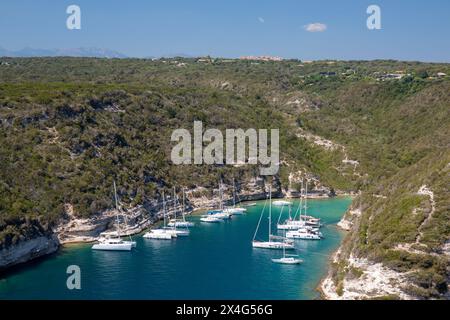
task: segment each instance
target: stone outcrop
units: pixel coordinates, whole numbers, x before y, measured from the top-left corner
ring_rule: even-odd
[[[7,248],[0,250],[0,270],[5,269],[18,264],[22,263],[56,252],[59,246],[59,241],[56,235],[44,236],[45,235],[26,240],[21,241],[16,244],[12,245]]]

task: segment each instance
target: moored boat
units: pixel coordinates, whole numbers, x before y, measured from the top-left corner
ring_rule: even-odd
[[[120,228],[119,213],[120,209],[118,204],[116,187],[115,180],[113,183],[115,202],[116,212],[117,210],[116,217],[116,226],[117,230],[114,232],[109,232],[103,233],[101,237],[99,238],[97,243],[92,246],[92,250],[118,251],[129,251],[136,246],[136,242],[132,240],[130,235],[130,240],[125,240],[121,239],[120,234]]]
[[[269,186],[269,237],[268,241],[262,241],[256,240],[256,238],[260,223],[264,213],[265,205],[261,213],[261,215],[253,238],[252,245],[253,248],[274,249],[291,250],[295,249],[295,248],[292,242],[288,241],[283,237],[275,236],[277,235],[272,235],[271,228],[271,193],[271,189]],[[282,241],[273,241],[273,239],[279,239]]]
[[[223,219],[216,217],[213,215],[203,215],[200,219],[201,222],[212,223],[219,223],[223,221]]]

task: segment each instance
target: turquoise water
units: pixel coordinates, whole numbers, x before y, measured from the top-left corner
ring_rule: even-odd
[[[197,224],[191,231],[191,236],[169,240],[149,240],[136,235],[137,249],[131,252],[104,252],[91,250],[91,245],[84,244],[65,247],[55,255],[27,265],[0,277],[0,299],[313,299],[319,296],[316,290],[319,281],[326,273],[329,256],[338,246],[344,235],[336,228],[336,224],[351,203],[351,198],[337,198],[332,199],[308,201],[309,214],[322,218],[325,225],[321,230],[325,238],[319,241],[296,240],[296,250],[305,263],[298,265],[283,265],[272,263],[271,258],[282,256],[282,251],[276,251],[252,248],[251,243],[263,204],[259,201],[257,206],[249,207],[246,215],[233,217],[231,221],[218,224],[199,223],[199,217],[191,217]],[[67,275],[66,270],[69,265],[78,265],[81,269],[81,290],[68,290],[66,286]],[[263,218],[258,237],[263,240],[267,239],[268,225],[267,220]],[[281,207],[273,207],[273,227],[275,228]],[[287,214],[284,208],[283,217]]]

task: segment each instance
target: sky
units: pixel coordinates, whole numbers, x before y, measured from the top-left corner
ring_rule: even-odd
[[[450,0],[428,0],[424,1],[402,0],[191,0],[10,0],[2,0],[0,7],[0,47],[10,50],[17,50],[27,47],[43,49],[56,49],[86,47],[94,47],[111,49],[132,57],[143,57],[182,54],[197,56],[209,55],[217,57],[238,57],[246,55],[269,55],[308,60],[329,59],[352,60],[390,59],[444,62],[450,62]],[[70,30],[66,28],[67,7],[74,4],[81,8],[81,30]],[[369,14],[365,13],[370,4],[378,5],[381,10],[381,30],[369,30],[365,24]]]

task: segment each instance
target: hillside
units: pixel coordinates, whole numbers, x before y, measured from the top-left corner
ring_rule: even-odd
[[[48,233],[66,215],[65,205],[70,203],[76,216],[85,218],[97,215],[112,207],[111,183],[116,180],[120,197],[125,203],[135,206],[159,198],[164,189],[168,193],[173,186],[190,188],[206,187],[210,196],[219,179],[230,185],[234,177],[238,182],[258,177],[257,166],[175,166],[170,163],[171,131],[178,128],[192,130],[193,122],[200,119],[207,128],[280,128],[281,166],[278,177],[283,191],[299,190],[294,176],[308,176],[312,188],[360,193],[346,217],[346,225],[350,230],[330,271],[330,290],[338,297],[377,298],[410,296],[424,298],[441,298],[448,292],[448,243],[450,236],[449,208],[450,130],[450,78],[437,76],[438,71],[450,74],[450,65],[391,61],[320,61],[306,64],[296,60],[277,62],[262,62],[221,59],[194,59],[178,58],[161,60],[72,58],[0,58],[0,182],[0,247],[7,248],[28,238]],[[396,296],[385,292],[355,293],[352,286],[357,281],[369,281],[361,264],[353,263],[358,259],[369,264],[379,263],[406,279],[396,287],[399,291]],[[385,79],[388,73],[401,73],[401,80]]]

